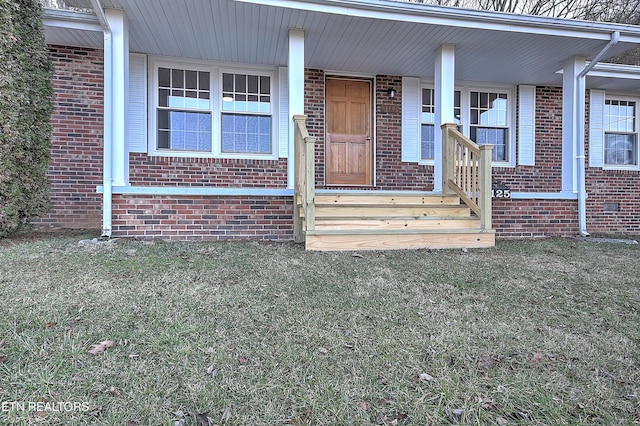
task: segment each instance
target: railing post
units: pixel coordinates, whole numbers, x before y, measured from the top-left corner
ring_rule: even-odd
[[[487,144],[479,146],[480,152],[480,177],[479,188],[480,206],[481,213],[480,217],[482,230],[490,230],[492,227],[492,170],[491,166],[493,145]]]
[[[453,139],[449,134],[449,129],[457,127],[455,123],[446,123],[441,126],[442,132],[442,178],[443,180],[442,184],[443,194],[447,195],[451,195],[455,193],[449,186],[449,181],[455,179],[455,145]]]
[[[294,161],[294,195],[293,200],[294,206],[293,213],[294,235],[294,241],[301,244],[304,240],[304,235],[300,210],[301,206],[298,201],[298,198],[302,198],[302,193],[303,183],[301,180],[301,170],[304,160],[303,155],[304,155],[302,135],[298,123],[299,120],[305,121],[306,117],[297,115],[293,117],[294,121],[294,151],[292,160]]]
[[[303,243],[305,230],[306,231],[315,229],[315,147],[316,138],[308,135],[305,124],[306,120],[306,116],[302,115],[295,115],[293,118],[295,123],[294,142],[294,162],[294,241]],[[302,227],[302,221],[300,207],[303,209],[306,226]],[[301,197],[301,207],[298,203],[298,197]]]
[[[315,146],[316,138],[314,137],[308,136],[304,138],[306,151],[305,160],[306,158],[306,174],[305,179],[306,197],[305,215],[306,227],[306,231],[315,230],[315,166],[314,162],[315,158]]]

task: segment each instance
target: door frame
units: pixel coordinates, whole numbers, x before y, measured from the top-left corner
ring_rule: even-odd
[[[328,186],[327,181],[327,162],[328,154],[327,137],[326,139],[328,119],[326,100],[326,92],[327,80],[340,80],[361,81],[368,82],[370,86],[370,99],[371,153],[370,178],[371,182],[367,184],[356,185],[364,188],[375,187],[377,179],[376,172],[376,148],[377,144],[376,127],[376,76],[364,74],[327,73],[325,72],[324,85],[325,89],[324,94],[324,136],[323,151],[324,159],[323,182],[324,186]],[[343,186],[347,187],[355,185],[345,184],[329,184],[337,187]]]

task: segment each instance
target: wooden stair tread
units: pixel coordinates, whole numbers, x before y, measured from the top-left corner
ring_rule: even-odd
[[[315,225],[316,229],[343,229],[347,230],[352,229],[393,229],[397,230],[422,229],[441,229],[445,228],[466,229],[475,230],[480,229],[480,221],[476,218],[442,218],[438,219],[430,218],[425,219],[421,218],[417,219],[413,218],[367,219],[331,218],[322,218],[316,220]]]
[[[305,231],[307,235],[366,235],[370,234],[374,235],[391,234],[396,235],[419,234],[467,234],[490,233],[495,234],[494,230],[469,229],[467,228],[448,228],[426,229],[407,229],[409,230],[388,229],[337,229],[326,228]]]
[[[326,217],[345,217],[368,218],[379,218],[410,217],[414,218],[423,217],[440,217],[444,216],[457,217],[466,217],[470,216],[470,208],[463,206],[421,207],[383,206],[370,207],[354,206],[342,206],[338,205],[332,206],[328,206],[316,205],[315,213],[317,218]]]
[[[495,232],[450,232],[450,230],[443,230],[439,232],[427,233],[423,232],[417,233],[357,233],[341,233],[337,234],[327,233],[307,233],[305,244],[306,250],[337,251],[372,250],[421,249],[445,249],[468,248],[489,248],[495,246]]]
[[[458,196],[450,196],[424,194],[418,195],[390,194],[383,194],[368,193],[364,194],[315,194],[315,205],[346,205],[393,206],[401,205],[412,206],[428,206],[451,205],[460,205],[460,200]],[[298,200],[299,204],[302,201]]]

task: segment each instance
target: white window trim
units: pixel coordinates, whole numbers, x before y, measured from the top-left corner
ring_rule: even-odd
[[[639,114],[640,106],[640,98],[626,95],[619,95],[616,93],[605,92],[604,101],[610,100],[631,101],[635,102],[635,122],[636,144],[636,164],[630,165],[615,165],[606,163],[605,146],[606,148],[606,136],[607,132],[604,128],[604,104],[603,107],[603,122],[602,161],[602,166],[603,170],[629,170],[633,171],[640,170],[640,112]]]
[[[279,113],[277,69],[251,66],[232,66],[222,63],[214,63],[202,61],[188,61],[177,59],[161,57],[149,57],[148,76],[148,91],[149,95],[148,110],[148,145],[147,152],[149,156],[168,157],[199,158],[249,159],[264,160],[277,160],[279,156]],[[157,149],[157,142],[158,71],[159,67],[172,68],[179,68],[209,72],[211,93],[210,100],[210,109],[212,120],[212,152]],[[225,153],[221,152],[222,135],[221,128],[222,102],[221,98],[222,90],[222,73],[253,74],[270,76],[271,132],[272,151],[268,154],[246,153]]]
[[[516,167],[516,109],[515,89],[513,86],[493,85],[479,85],[476,83],[467,83],[454,86],[456,91],[460,91],[460,104],[462,133],[467,137],[470,133],[470,102],[469,100],[470,92],[487,92],[487,91],[507,94],[508,104],[507,120],[508,138],[508,145],[509,157],[507,161],[492,161],[492,167]],[[420,110],[420,115],[422,113],[422,88],[434,89],[434,85],[432,81],[426,80],[421,80],[419,86]],[[418,164],[432,165],[440,159],[428,160],[419,159]],[[422,125],[422,117],[420,116],[420,128]],[[420,143],[420,151],[419,155],[421,158],[421,140]]]

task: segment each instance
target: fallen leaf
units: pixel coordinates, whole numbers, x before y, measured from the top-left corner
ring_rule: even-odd
[[[217,377],[218,373],[218,369],[213,365],[209,366],[206,371],[208,375],[212,375],[210,376],[215,379]]]
[[[501,417],[497,417],[496,421],[498,425],[499,426],[506,426],[510,423],[505,418]]]
[[[225,423],[230,420],[233,417],[232,408],[231,406],[228,406],[224,411],[221,418],[221,422]]]
[[[50,328],[54,327],[57,323],[56,321],[51,321],[46,323],[46,328]]]
[[[248,358],[244,356],[240,356],[239,358],[238,356],[238,362],[242,365],[246,365],[248,362]]]
[[[200,426],[211,426],[211,424],[207,415],[209,413],[207,412],[203,413],[200,413],[195,415],[197,421]]]
[[[432,376],[427,373],[421,373],[419,376],[419,381],[431,381],[434,379],[433,376]]]
[[[320,347],[319,349],[318,347],[318,352],[322,353],[320,354],[325,354],[325,356],[328,352],[328,349],[324,348],[325,347]]]
[[[120,396],[120,392],[114,387],[112,386],[105,390],[105,394],[106,393],[112,396],[116,397]]]
[[[106,340],[99,343],[100,344],[93,345],[93,349],[90,350],[89,353],[96,355],[100,353],[105,351],[105,350],[114,346],[114,342],[109,340]]]
[[[0,363],[6,362],[8,358],[7,356],[0,356]]]
[[[538,363],[536,362],[540,362],[543,360],[544,356],[542,352],[537,352],[533,355],[532,360],[532,361]]]
[[[128,420],[126,424],[128,426],[138,426],[139,424],[139,422],[132,420]]]
[[[38,416],[41,418],[44,418],[47,414],[47,412],[45,411],[37,411],[36,414]],[[39,397],[37,401],[39,403],[43,403],[45,402],[43,397]]]
[[[368,409],[368,405],[365,401],[361,401],[358,403],[358,407],[363,410],[366,411]]]
[[[479,370],[487,370],[493,368],[495,364],[493,358],[490,356],[482,356],[478,362],[477,365]]]

